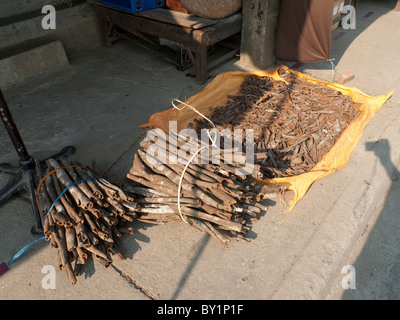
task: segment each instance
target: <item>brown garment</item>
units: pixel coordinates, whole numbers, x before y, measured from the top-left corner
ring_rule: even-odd
[[[277,31],[275,51],[276,57],[282,60],[294,62],[310,62],[325,61],[330,59],[331,40],[334,0],[281,0],[280,12]]]

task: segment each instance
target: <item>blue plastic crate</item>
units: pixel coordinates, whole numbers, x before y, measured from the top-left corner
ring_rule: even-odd
[[[126,11],[133,12],[131,13],[139,12],[152,9],[163,7],[165,6],[165,1],[167,0],[102,0],[102,4],[119,9]]]

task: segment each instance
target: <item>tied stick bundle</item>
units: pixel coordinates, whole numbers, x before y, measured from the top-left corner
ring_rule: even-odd
[[[233,239],[249,241],[247,234],[251,227],[251,222],[256,221],[263,212],[267,211],[268,207],[260,203],[267,191],[265,188],[254,184],[251,176],[238,174],[235,166],[227,163],[204,163],[204,153],[199,152],[192,161],[188,164],[189,159],[179,152],[184,144],[192,143],[195,148],[197,142],[181,138],[178,133],[172,131],[168,134],[163,133],[153,140],[145,138],[140,143],[141,148],[134,156],[133,164],[127,176],[128,179],[141,185],[137,187],[129,186],[127,190],[136,194],[136,200],[140,208],[137,212],[137,220],[152,223],[165,223],[175,221],[184,221],[190,225],[207,232],[225,246]],[[286,188],[282,186],[272,186],[273,190],[268,190],[269,195],[276,195]],[[176,157],[176,161],[167,161],[171,155]],[[182,186],[178,195],[180,182]],[[156,146],[157,152],[153,152]],[[213,153],[217,157],[221,155]],[[187,164],[187,170],[183,172]]]
[[[223,106],[215,106],[208,117],[219,130],[242,130],[253,129],[255,144],[255,163],[263,178],[273,178],[297,175],[310,171],[319,162],[335,143],[343,131],[360,113],[360,104],[354,102],[352,98],[323,84],[311,82],[298,76],[287,69],[281,68],[280,76],[288,83],[267,77],[250,76],[246,78],[237,94],[233,96],[229,96],[230,100]],[[197,121],[197,130],[210,127],[209,123],[202,119]]]
[[[96,176],[91,170],[78,166],[72,166],[63,159],[57,161],[53,159],[47,159],[47,175],[43,179],[37,194],[37,206],[41,212],[45,238],[53,248],[58,248],[58,265],[61,270],[65,269],[69,280],[75,285],[81,268],[86,262],[90,255],[105,267],[109,267],[113,261],[113,256],[124,259],[125,250],[120,239],[123,233],[133,234],[132,227],[127,226],[127,222],[135,221],[137,208],[134,199],[117,186],[100,177]],[[71,267],[75,260],[75,268]]]

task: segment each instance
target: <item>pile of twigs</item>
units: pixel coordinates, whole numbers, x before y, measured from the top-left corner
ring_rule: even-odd
[[[243,83],[238,94],[231,96],[225,106],[214,107],[207,120],[196,120],[198,133],[203,129],[234,130],[241,129],[246,137],[246,129],[254,129],[254,160],[251,173],[243,173],[237,164],[227,160],[229,153],[242,155],[246,145],[227,150],[221,141],[220,148],[209,148],[214,141],[197,141],[173,131],[159,135],[153,139],[143,138],[127,178],[135,183],[122,188],[94,174],[92,170],[79,166],[72,166],[64,159],[47,161],[47,172],[37,196],[37,203],[43,217],[44,233],[51,246],[58,249],[59,267],[66,270],[69,279],[74,284],[80,268],[91,255],[106,267],[113,264],[113,256],[124,257],[124,249],[119,238],[124,233],[133,233],[132,228],[127,226],[127,222],[138,221],[160,224],[176,221],[182,221],[196,228],[206,232],[226,246],[232,239],[250,241],[248,235],[253,221],[257,221],[268,208],[261,200],[282,195],[288,189],[285,185],[267,186],[258,185],[256,179],[290,176],[310,171],[333,146],[342,132],[360,113],[359,105],[349,97],[322,84],[312,83],[298,77],[289,71],[281,75],[285,81],[278,81],[268,77],[249,76]],[[188,156],[180,151],[188,145],[198,151]],[[75,260],[75,269],[71,266]]]
[[[254,184],[254,180],[252,176],[238,174],[235,167],[226,163],[202,163],[202,153],[197,153],[195,159],[191,161],[178,153],[183,142],[190,143],[190,141],[181,141],[178,134],[172,137],[166,133],[165,140],[160,137],[152,141],[145,139],[141,141],[141,148],[134,156],[133,164],[127,176],[131,180],[141,185],[137,187],[129,186],[129,190],[137,195],[135,199],[138,205],[137,220],[152,223],[165,223],[173,221],[184,221],[190,225],[206,231],[225,246],[233,239],[250,241],[247,235],[251,227],[251,222],[256,220],[269,208],[261,203],[267,192],[271,192],[267,196],[276,195],[283,190],[283,186],[273,187],[271,191]],[[173,163],[162,155],[150,151],[151,146],[159,145],[166,153],[175,155],[177,160]]]
[[[286,81],[279,81],[269,77],[250,76],[246,78],[237,95],[229,96],[230,100],[223,106],[214,107],[208,117],[215,125],[218,130],[242,130],[253,129],[255,144],[255,162],[264,178],[270,178],[290,176],[308,172],[319,162],[335,143],[342,132],[360,113],[360,104],[353,102],[352,98],[323,84],[315,83],[305,80],[287,70],[280,75]],[[202,119],[196,121],[198,131],[204,128],[211,128],[210,123]]]
[[[37,197],[37,206],[41,212],[45,238],[53,248],[58,248],[58,265],[61,270],[65,269],[69,280],[74,285],[77,281],[77,276],[90,255],[105,267],[111,266],[114,255],[123,260],[125,251],[120,239],[123,233],[133,234],[133,229],[125,224],[134,221],[137,209],[132,197],[128,195],[119,187],[94,174],[92,170],[79,166],[72,166],[63,159],[57,160],[47,159],[47,172],[38,188]],[[71,266],[75,260],[75,267]]]

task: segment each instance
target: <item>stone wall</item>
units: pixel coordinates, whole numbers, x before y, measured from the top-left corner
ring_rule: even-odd
[[[101,38],[98,27],[97,18],[91,5],[81,0],[14,0],[12,1],[0,1],[0,64],[2,68],[0,72],[0,84],[2,88],[21,83],[37,75],[54,72],[67,65],[70,59],[84,50],[101,46]],[[56,29],[43,29],[42,21],[46,14],[41,12],[43,5],[52,4],[56,10]]]

